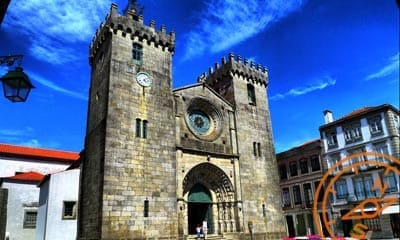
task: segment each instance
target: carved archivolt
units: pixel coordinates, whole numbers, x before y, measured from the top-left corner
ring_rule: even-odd
[[[199,183],[203,185],[215,193],[218,202],[224,202],[233,201],[234,192],[234,188],[228,176],[218,167],[210,163],[201,163],[190,170],[185,177],[183,181],[183,195],[189,192],[192,187],[197,183]]]

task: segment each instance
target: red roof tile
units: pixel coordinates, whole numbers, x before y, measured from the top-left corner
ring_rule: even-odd
[[[359,115],[363,115],[362,114],[369,111],[370,110],[376,108],[374,107],[365,107],[358,109],[354,110],[348,114],[344,116],[337,120],[348,119]]]
[[[42,181],[44,177],[44,175],[36,172],[30,171],[31,172],[21,173],[11,177],[6,178],[8,179],[13,180],[32,181]]]
[[[311,140],[304,143],[299,146],[300,147],[304,147],[304,146],[319,142],[321,140],[319,139],[313,139],[315,140]]]
[[[354,119],[363,115],[379,111],[386,111],[391,110],[399,114],[399,110],[393,106],[389,104],[381,104],[383,105],[376,106],[372,106],[364,107],[354,110],[348,114],[347,114],[340,118],[329,123],[325,123],[325,124],[319,127],[319,130],[327,128],[337,124],[342,123],[349,120]]]
[[[79,153],[75,152],[71,152],[55,150],[39,148],[21,146],[5,144],[0,144],[0,155],[15,156],[19,156],[28,157],[36,159],[51,160],[69,162],[73,162],[79,159]]]

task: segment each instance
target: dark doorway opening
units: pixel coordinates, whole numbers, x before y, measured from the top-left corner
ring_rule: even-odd
[[[210,221],[211,209],[211,204],[199,203],[189,203],[188,205],[188,209],[189,229],[189,234],[196,234],[196,229],[197,225],[201,226],[203,221],[205,220],[207,221],[208,229],[208,233],[212,233],[211,230],[211,225],[212,221]]]
[[[350,237],[350,231],[351,231],[353,227],[352,220],[342,220],[342,224],[343,232],[345,237]],[[341,215],[342,216],[343,216],[349,212],[351,210],[342,210],[340,211]]]
[[[296,235],[294,226],[293,217],[291,215],[287,215],[286,217],[287,225],[288,229],[289,237],[295,237]]]
[[[202,225],[203,220],[207,220],[208,234],[214,233],[213,225],[212,206],[211,194],[207,188],[200,184],[195,184],[190,191],[188,199],[188,228],[189,234],[196,234],[196,229],[197,225]]]

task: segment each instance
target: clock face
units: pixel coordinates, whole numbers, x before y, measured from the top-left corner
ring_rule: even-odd
[[[148,87],[151,86],[152,82],[152,79],[148,73],[144,72],[139,72],[138,74],[137,72],[136,79],[138,84],[144,87]]]
[[[193,111],[189,113],[189,123],[190,125],[196,133],[200,134],[204,134],[208,132],[210,128],[210,119],[204,112],[200,111]]]

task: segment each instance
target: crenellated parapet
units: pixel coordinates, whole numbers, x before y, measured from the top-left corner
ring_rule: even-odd
[[[149,45],[153,43],[155,47],[159,47],[172,53],[174,52],[175,44],[175,32],[173,31],[167,34],[165,25],[161,25],[159,30],[156,30],[156,25],[154,20],[151,20],[149,26],[146,26],[143,22],[143,15],[138,15],[134,9],[129,10],[125,15],[118,15],[118,6],[113,3],[110,8],[110,12],[106,17],[104,22],[100,25],[90,45],[90,63],[103,43],[109,36],[118,34],[124,37],[132,39],[137,38],[139,42],[143,42]]]
[[[264,85],[266,87],[268,83],[268,68],[255,63],[245,58],[243,59],[239,54],[235,57],[233,53],[229,53],[228,58],[224,57],[222,58],[220,63],[215,63],[213,67],[209,67],[208,71],[201,74],[198,78],[198,82],[205,82],[209,85],[212,86],[216,84],[227,76],[236,76],[240,77],[249,82],[256,84]]]

